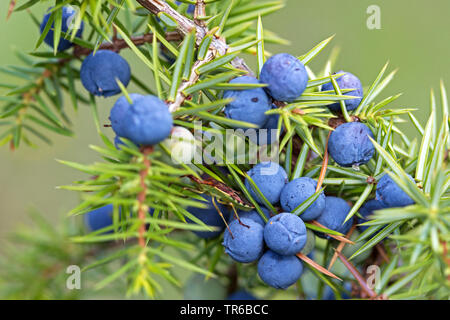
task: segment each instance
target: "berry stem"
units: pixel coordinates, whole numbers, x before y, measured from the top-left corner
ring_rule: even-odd
[[[388,263],[390,262],[390,260],[382,244],[380,243],[378,243],[375,247],[378,253],[385,262]]]
[[[143,161],[145,168],[140,171],[140,185],[142,189],[139,193],[137,197],[139,204],[138,213],[138,217],[141,221],[141,224],[139,228],[139,245],[144,248],[146,246],[145,239],[145,218],[146,212],[144,202],[145,202],[147,187],[145,181],[145,179],[148,174],[151,164],[150,160],[148,159],[148,155],[152,153],[154,147],[150,146],[145,146],[140,149],[143,155]]]
[[[216,203],[214,197],[211,197],[212,201],[212,203],[214,206],[218,214],[219,214],[223,221],[232,238],[234,239],[233,233],[231,231],[227,222],[227,221],[223,215],[220,209]]]

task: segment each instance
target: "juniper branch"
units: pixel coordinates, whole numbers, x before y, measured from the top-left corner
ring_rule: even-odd
[[[169,104],[169,112],[175,112],[183,103],[187,97],[183,92],[186,88],[198,81],[200,74],[196,71],[203,65],[213,60],[216,55],[215,51],[210,48],[207,53],[204,59],[196,61],[193,66],[188,80],[182,82],[180,86],[177,91],[177,95],[176,96],[175,101]]]
[[[179,13],[164,1],[156,0],[135,0],[141,5],[152,13],[156,15],[161,12],[165,13],[177,21],[177,29],[182,35],[186,35],[194,29],[196,29],[196,41],[198,46],[201,43],[202,39],[207,35],[210,30],[206,27],[197,26],[193,21]],[[226,54],[229,48],[224,38],[214,37],[212,41],[211,46],[221,55]],[[233,67],[243,70],[251,74],[253,74],[252,70],[250,69],[242,58],[236,57],[231,63]]]
[[[135,0],[152,13],[156,15],[161,12],[167,14],[177,21],[177,31],[184,36],[193,30],[196,30],[196,44],[199,45],[203,39],[210,31],[198,17],[205,16],[205,4],[203,0],[197,0],[193,21],[180,14],[166,3],[167,2],[156,0]],[[187,98],[183,91],[185,89],[196,82],[199,78],[199,74],[197,72],[198,68],[214,59],[216,54],[223,55],[227,53],[229,47],[226,43],[225,39],[215,36],[213,38],[210,48],[205,58],[202,60],[195,63],[192,69],[188,80],[183,82],[178,89],[175,100],[169,106],[169,110],[172,112],[176,111],[183,103]],[[231,61],[231,65],[248,73],[253,74],[251,70],[246,64],[243,59],[237,57]]]

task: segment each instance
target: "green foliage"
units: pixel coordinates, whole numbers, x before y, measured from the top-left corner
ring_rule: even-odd
[[[33,147],[35,138],[50,144],[49,132],[69,136],[73,134],[63,101],[67,94],[75,111],[81,103],[90,107],[104,146],[89,146],[103,158],[101,162],[81,164],[63,160],[59,162],[90,177],[59,188],[81,193],[80,204],[69,213],[70,219],[106,204],[114,205],[113,227],[92,233],[58,234],[40,223],[34,237],[19,233],[17,240],[25,242],[31,249],[16,257],[18,264],[33,263],[42,255],[47,259],[20,273],[11,262],[2,271],[0,279],[6,297],[35,298],[79,298],[76,292],[61,292],[58,283],[65,276],[47,278],[38,276],[51,265],[81,264],[85,271],[98,269],[101,275],[93,288],[105,290],[126,278],[126,293],[135,295],[143,293],[152,298],[163,296],[163,282],[178,287],[183,286],[173,271],[177,267],[227,281],[227,271],[233,264],[224,253],[219,239],[201,242],[188,235],[188,231],[211,229],[185,209],[190,206],[201,206],[199,193],[206,193],[233,209],[249,210],[254,208],[266,219],[259,205],[243,185],[249,164],[237,164],[224,153],[214,155],[230,173],[225,175],[216,165],[178,164],[172,162],[169,150],[163,145],[157,146],[148,156],[128,140],[119,151],[103,133],[97,111],[96,98],[88,95],[78,86],[80,62],[89,51],[120,43],[120,49],[131,51],[145,64],[148,77],[153,77],[154,86],[133,76],[132,83],[144,94],[156,94],[168,103],[176,124],[193,130],[195,121],[202,120],[202,131],[226,134],[226,129],[236,127],[253,128],[252,124],[226,118],[221,110],[229,101],[221,97],[225,89],[243,90],[260,86],[252,84],[228,84],[229,80],[248,71],[239,56],[244,53],[254,54],[258,73],[269,54],[265,49],[270,44],[287,44],[286,40],[263,27],[263,16],[283,8],[283,1],[258,1],[246,0],[206,1],[206,15],[193,20],[186,12],[188,1],[178,7],[170,0],[165,12],[159,12],[158,18],[141,5],[152,1],[112,0],[68,1],[55,1],[52,17],[36,45],[36,50],[28,54],[16,52],[25,65],[2,67],[0,71],[21,79],[23,84],[16,86],[0,84],[9,90],[0,109],[0,145],[10,144],[13,149],[24,143]],[[358,236],[358,249],[349,259],[368,254],[383,242],[390,260],[381,264],[381,285],[375,292],[393,299],[433,298],[446,300],[450,295],[449,271],[450,173],[448,166],[449,130],[448,104],[444,83],[440,85],[440,108],[432,91],[430,117],[424,128],[413,114],[413,109],[395,107],[394,103],[400,94],[381,99],[381,93],[395,75],[394,71],[385,76],[389,64],[384,66],[366,92],[358,108],[347,113],[344,100],[354,98],[343,94],[349,91],[340,89],[335,79],[341,74],[331,74],[336,60],[334,50],[324,69],[316,73],[307,65],[331,43],[332,36],[298,57],[307,66],[310,77],[305,93],[295,101],[266,113],[280,114],[279,129],[286,128],[277,151],[291,180],[304,175],[318,180],[323,163],[328,134],[334,121],[350,121],[354,119],[365,122],[375,134],[376,155],[368,164],[357,169],[340,167],[329,161],[322,186],[327,194],[340,196],[354,204],[346,219],[358,216],[358,210],[365,201],[374,197],[376,181],[386,172],[417,204],[404,208],[393,208],[376,211],[369,228]],[[61,6],[69,4],[80,9],[75,25],[87,24],[84,39],[74,38],[76,32],[61,34]],[[238,265],[239,285],[272,297],[276,292],[268,288],[257,278],[254,265]],[[55,48],[60,34],[76,43],[72,52],[56,53],[40,45],[53,20],[55,24]],[[316,244],[317,264],[326,265],[338,244],[321,240]],[[308,265],[312,277],[323,287],[328,284],[340,297],[343,287]],[[409,140],[398,126],[408,116],[422,138]],[[330,270],[344,280],[354,280],[347,270],[338,264]],[[338,119],[326,106],[337,101],[341,103],[344,119]],[[300,283],[297,289],[287,289],[285,297],[307,297]],[[300,215],[316,198],[322,189],[293,210]],[[201,176],[204,172],[228,189],[202,183]],[[94,259],[85,251],[87,245],[106,252]],[[159,54],[162,45],[175,57],[173,64]],[[18,6],[15,12],[31,8],[40,1],[31,0]],[[272,212],[277,212],[253,183],[255,192]],[[340,236],[341,234],[307,223],[308,228]],[[335,91],[320,92],[321,85],[332,81]],[[140,219],[138,212],[155,209],[152,217]],[[37,286],[30,291],[23,288],[34,277]],[[139,230],[143,222],[149,224],[148,230],[141,234]],[[141,236],[145,238],[145,248],[134,241]],[[250,156],[250,141],[246,140],[246,159]],[[197,30],[185,31],[186,21]],[[9,286],[11,277],[16,277],[16,284]],[[142,178],[148,160],[151,166]],[[186,218],[193,220],[197,224],[186,224]],[[179,30],[179,36],[173,37],[173,30]],[[414,175],[414,183],[405,174]],[[438,112],[444,121],[437,122]],[[39,23],[30,10],[31,19]],[[136,41],[146,35],[148,40]],[[143,191],[144,201],[138,199]]]

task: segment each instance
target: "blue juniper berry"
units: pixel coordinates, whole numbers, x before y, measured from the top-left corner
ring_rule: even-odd
[[[202,203],[207,205],[207,208],[189,207],[186,210],[204,223],[208,226],[216,227],[219,230],[211,231],[193,231],[194,234],[201,238],[208,239],[215,238],[219,236],[223,231],[225,227],[225,223],[213,203],[212,197],[208,195],[201,195],[206,201],[206,203],[202,201]],[[221,204],[214,200],[219,209],[223,215],[225,220],[228,220],[229,216],[229,211],[227,207]],[[192,220],[186,217],[186,221],[189,223],[196,223]]]
[[[344,199],[336,197],[330,196],[325,197],[325,207],[322,214],[315,220],[324,226],[328,229],[339,232],[345,234],[349,231],[352,225],[352,218],[350,219],[344,224],[344,221],[351,209],[351,208]],[[324,238],[329,239],[330,237],[318,231],[317,236]]]
[[[303,270],[302,262],[294,255],[287,256],[278,254],[271,250],[267,250],[259,260],[257,268],[259,277],[269,286],[279,289],[286,289],[297,281],[302,274]]]
[[[344,93],[344,95],[351,96],[357,96],[361,98],[357,98],[346,100],[344,100],[346,108],[349,111],[356,109],[360,103],[362,99],[363,95],[363,90],[362,85],[358,77],[353,74],[349,72],[345,72],[341,70],[337,74],[346,73],[343,75],[336,79],[336,81],[340,89],[356,89],[351,91]],[[330,83],[323,84],[321,91],[334,91],[333,83],[329,82]],[[341,107],[339,102],[326,106],[331,110],[334,111],[340,111]]]
[[[414,204],[414,200],[405,192],[401,189],[389,175],[390,174],[386,174],[381,177],[377,184],[376,193],[376,199],[380,201],[387,207],[402,207]],[[415,181],[412,176],[408,175],[411,181]]]
[[[249,263],[258,260],[263,253],[264,248],[263,227],[258,223],[250,219],[242,218],[240,222],[237,220],[232,221],[229,225],[229,231],[225,231],[223,242],[222,244],[225,248],[225,252],[235,261],[243,263]]]
[[[310,197],[316,192],[317,182],[309,177],[301,177],[291,181],[285,185],[281,193],[280,198],[280,203],[282,207],[285,211],[291,212]],[[325,206],[325,196],[323,192],[321,192],[317,199],[299,216],[304,221],[308,221],[316,219],[322,212]]]
[[[300,97],[306,88],[308,80],[308,75],[306,69],[299,59],[287,53],[281,53],[273,56],[266,61],[261,69],[260,78],[260,82],[268,84],[267,91],[270,96],[279,101],[291,102]]]
[[[285,212],[274,216],[267,223],[264,228],[264,240],[268,247],[275,252],[282,255],[294,255],[303,249],[307,241],[307,230],[303,221],[295,214]]]
[[[340,125],[332,132],[329,139],[328,148],[329,153],[335,162],[341,166],[346,167],[358,166],[367,163],[373,157],[375,150],[373,144],[368,137],[374,138],[373,134],[369,128],[364,124],[360,122],[349,122]]]
[[[264,113],[272,108],[265,91],[261,88],[252,88],[254,89],[238,90],[228,90],[224,92],[224,99],[232,98],[234,100],[225,106],[224,112],[226,117],[235,120],[247,122],[257,125],[258,127],[262,127],[267,121],[269,117]],[[256,78],[249,76],[241,76],[231,80],[230,83],[235,84],[258,84],[259,82]]]
[[[61,31],[67,33],[71,33],[70,27],[72,23],[76,17],[76,11],[72,7],[68,6],[62,6],[62,20]],[[48,45],[53,48],[54,46],[54,21],[43,41]],[[61,52],[66,50],[73,46],[73,43],[61,36],[58,46],[57,51]],[[42,34],[50,18],[51,13],[46,13],[40,25],[40,33]],[[84,22],[82,21],[79,28],[76,33],[76,37],[81,38],[84,28]],[[54,7],[50,7],[47,11],[48,11]]]
[[[134,98],[130,97],[133,103],[126,108],[122,118],[120,120],[121,124],[119,127],[124,130],[122,131],[123,136],[138,145],[147,146],[154,145],[164,140],[170,135],[173,125],[173,121],[172,116],[168,109],[167,105],[157,97],[152,95],[147,95]],[[113,117],[110,117],[113,125],[113,130],[120,136],[121,136],[115,129]]]
[[[267,200],[272,204],[279,202],[280,198],[281,191],[287,182],[288,178],[286,173],[284,169],[277,163],[268,161],[269,162],[262,162],[256,165],[251,169],[247,173]],[[247,177],[245,181],[245,185],[251,196],[258,202],[262,204],[264,201],[260,199],[254,191],[250,182]]]
[[[98,50],[97,52],[93,52],[85,58],[82,64],[80,72],[80,78],[83,85],[92,95],[108,97],[121,93],[121,90],[116,80],[117,78],[125,87],[129,84],[131,77],[131,71],[128,62],[117,53],[109,50]]]

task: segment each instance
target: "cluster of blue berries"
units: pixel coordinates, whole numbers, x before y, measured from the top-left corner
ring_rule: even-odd
[[[262,207],[267,223],[256,210],[239,213],[239,217],[234,217],[226,206],[218,203],[209,195],[203,195],[207,208],[192,207],[187,209],[195,218],[217,229],[213,232],[201,231],[193,232],[200,238],[208,239],[220,236],[228,223],[229,232],[225,232],[222,243],[227,254],[234,260],[241,263],[257,262],[258,274],[265,283],[275,288],[286,289],[297,281],[303,273],[303,266],[297,254],[308,255],[314,250],[315,236],[329,239],[328,235],[307,230],[304,221],[315,220],[327,228],[345,234],[349,231],[353,223],[353,219],[343,222],[352,208],[344,199],[320,193],[314,202],[299,216],[293,213],[304,201],[316,193],[317,181],[307,177],[301,177],[290,181],[284,169],[274,162],[263,162],[248,170],[245,185],[251,196],[262,206],[265,202],[252,187],[251,179],[268,202],[281,208],[283,212],[272,216],[266,208]],[[259,144],[272,143],[270,129],[278,129],[279,115],[266,115],[269,110],[277,108],[276,102],[293,102],[301,96],[307,87],[308,73],[301,61],[292,55],[284,53],[271,56],[262,67],[259,80],[250,76],[243,76],[230,80],[231,84],[267,84],[264,88],[260,87],[247,90],[226,90],[223,97],[233,99],[224,109],[225,116],[231,119],[255,124],[259,129],[268,129],[267,139],[261,139],[260,134],[255,142]],[[133,93],[128,96],[119,97],[110,111],[111,126],[116,135],[115,144],[118,149],[123,137],[140,146],[151,146],[159,143],[170,135],[173,125],[173,120],[165,102],[154,96]],[[85,57],[80,70],[80,79],[87,91],[96,96],[110,97],[121,93],[121,85],[127,87],[131,78],[131,70],[128,62],[117,53],[109,50],[98,50]],[[370,129],[362,122],[350,122],[339,125],[330,135],[327,151],[336,163],[344,167],[358,166],[369,162],[375,151],[370,138],[375,138]],[[365,222],[375,210],[412,205],[414,201],[396,184],[389,174],[385,174],[377,183],[376,198],[366,202],[359,211],[358,225]],[[352,73],[340,71],[343,75],[336,79],[340,89],[354,89],[343,94],[359,97],[345,101],[346,110],[355,110],[361,102],[363,93],[361,81]],[[107,205],[91,211],[85,215],[85,224],[94,232],[112,225],[113,205]],[[69,7],[62,7],[62,31],[68,33],[76,12]],[[57,50],[63,52],[73,46],[72,42],[62,37],[59,42]],[[53,23],[44,40],[49,46],[54,47]],[[40,27],[42,34],[52,14],[46,13]],[[328,106],[332,112],[339,112],[341,108],[340,102]],[[335,90],[330,82],[322,86],[322,92]],[[82,21],[75,37],[82,37],[84,26]],[[195,6],[189,5],[187,12],[192,14]],[[187,223],[195,223],[192,219],[187,219]],[[363,232],[367,227],[360,226]]]
[[[279,116],[278,114],[267,115],[266,112],[276,107],[274,101],[292,102],[303,94],[306,88],[308,80],[308,75],[306,69],[300,60],[286,53],[282,53],[273,56],[266,61],[261,70],[260,76],[259,80],[250,76],[241,76],[230,81],[233,84],[268,84],[265,88],[256,88],[245,90],[228,90],[224,92],[224,98],[231,98],[234,100],[226,106],[224,112],[226,117],[232,119],[246,122],[254,124],[259,128],[257,138],[254,142],[258,144],[270,144],[274,142],[272,139],[271,130],[277,129]],[[267,135],[267,137],[262,138],[264,131]]]
[[[233,219],[229,226],[229,232],[225,232],[223,243],[226,252],[233,260],[243,263],[258,261],[258,274],[265,283],[275,288],[284,289],[295,283],[300,277],[303,271],[303,264],[295,255],[300,252],[308,254],[312,251],[313,247],[307,239],[315,236],[308,232],[303,220],[298,216],[289,212],[284,212],[270,217],[269,211],[262,206],[262,211],[268,219],[267,224],[257,211],[243,212],[239,214],[240,219]],[[284,190],[288,184],[288,177],[283,168],[274,162],[263,162],[255,166],[247,173],[267,200],[272,204],[279,203]],[[252,188],[250,180],[246,179],[245,184],[250,194],[262,205],[264,201],[257,196]],[[303,252],[304,248],[310,252]]]
[[[280,213],[270,218],[266,224],[262,219],[251,219],[243,214],[239,219],[235,219],[229,224],[230,232],[225,232],[223,243],[226,252],[233,260],[243,263],[250,263],[258,260],[258,273],[261,279],[267,284],[275,288],[285,289],[297,281],[303,272],[303,267],[302,263],[295,255],[305,247],[307,240],[307,235],[306,228],[302,220],[296,215],[289,213]]]
[[[346,235],[353,224],[352,218],[344,222],[351,208],[345,199],[333,196],[326,196],[322,192],[310,206],[298,216],[292,212],[316,192],[317,182],[309,177],[300,177],[289,182],[286,173],[282,167],[272,162],[263,162],[255,166],[246,173],[250,177],[246,179],[245,184],[250,194],[259,203],[264,205],[265,201],[254,191],[250,178],[267,201],[274,205],[279,206],[284,211],[271,217],[268,210],[262,207],[262,211],[269,220],[266,224],[257,211],[243,212],[239,213],[240,219],[231,219],[229,226],[230,232],[225,232],[223,243],[226,253],[234,260],[241,263],[249,263],[258,261],[258,274],[265,283],[275,288],[284,289],[295,283],[301,277],[303,268],[302,263],[296,255],[300,253],[307,255],[313,251],[315,243],[315,236],[330,239],[329,235],[319,232],[312,232],[306,229],[304,222],[314,220],[318,222],[326,228]],[[413,204],[412,199],[386,174],[380,180],[377,187],[377,199],[371,200],[364,204],[360,211],[362,218],[358,218],[357,224],[365,222],[374,210]],[[361,225],[360,230],[364,231],[365,227]]]
[[[254,124],[259,128],[256,143],[261,144],[270,144],[274,142],[270,133],[270,129],[277,129],[279,116],[278,114],[269,115],[265,113],[275,107],[274,101],[291,102],[300,97],[306,89],[308,81],[308,74],[306,69],[299,59],[286,53],[282,53],[270,57],[262,67],[259,80],[250,76],[241,76],[230,81],[233,84],[267,84],[265,88],[256,88],[245,90],[228,90],[224,92],[224,98],[233,98],[232,102],[225,106],[224,115],[229,118]],[[346,167],[358,166],[367,163],[373,156],[375,149],[369,138],[373,138],[372,132],[365,124],[358,122],[350,122],[338,126],[331,134],[328,147],[329,155],[340,165]],[[354,110],[361,103],[363,92],[361,81],[354,75],[347,72],[340,71],[343,75],[337,78],[336,82],[341,89],[354,89],[343,94],[359,97],[344,101],[347,110]],[[340,111],[340,102],[328,106],[331,111]],[[334,89],[331,83],[327,83],[322,86],[322,91],[330,91]],[[261,139],[262,129],[267,129],[267,139]]]

